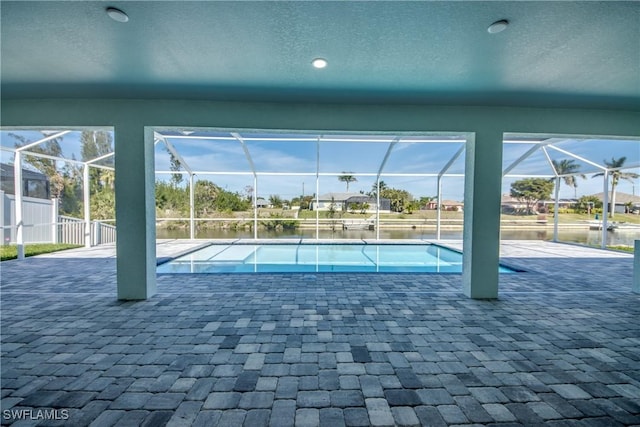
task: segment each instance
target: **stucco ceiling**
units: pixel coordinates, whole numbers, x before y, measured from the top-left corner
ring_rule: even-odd
[[[1,1],[2,98],[39,97],[111,97],[213,99],[253,101],[357,103],[361,102],[582,107],[592,108],[640,109],[640,2],[526,2],[522,1],[414,2],[218,2],[144,1],[140,2],[52,1]],[[105,13],[106,6],[115,6],[126,12],[130,19],[126,24],[113,21]],[[497,34],[488,34],[487,27],[498,19],[509,19],[509,29]],[[311,59],[325,57],[330,64],[324,70],[313,69]]]

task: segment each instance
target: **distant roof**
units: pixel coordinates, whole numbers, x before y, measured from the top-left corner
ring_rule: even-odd
[[[442,203],[442,205],[453,206],[462,206],[465,205],[461,202],[450,200],[443,200]]]
[[[22,168],[22,175],[23,179],[42,180],[46,181],[48,178],[46,175],[39,172]],[[0,163],[0,175],[4,178],[9,178],[13,179],[14,175],[14,166],[10,164]]]
[[[506,203],[513,203],[511,204],[519,203],[517,204],[522,203],[521,201],[514,197],[508,194],[503,194],[501,198],[501,203],[505,204]]]
[[[329,193],[323,194],[319,196],[319,200],[328,201],[333,200],[338,202],[339,201],[344,201],[352,197],[356,197],[367,196],[360,193],[356,193],[336,192],[333,192]]]
[[[617,204],[636,203],[640,203],[640,196],[637,196],[630,194],[622,192],[616,192],[615,202]],[[602,201],[603,199],[603,192],[591,195],[595,197]],[[610,196],[609,197],[609,201],[611,201]]]
[[[351,202],[364,202],[368,201],[375,200],[375,198],[367,195],[362,195],[361,193],[361,195],[349,197],[346,201]]]
[[[508,194],[503,194],[501,199],[501,203],[505,204],[507,203],[518,204],[523,203],[518,199],[513,197]],[[567,204],[577,202],[578,199],[570,198],[560,198],[558,199],[559,203]],[[550,200],[541,200],[540,202],[548,203],[552,203],[556,202],[552,199],[548,199]]]

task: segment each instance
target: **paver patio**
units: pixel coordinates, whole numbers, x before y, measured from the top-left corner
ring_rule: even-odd
[[[116,297],[114,248],[85,249],[2,263],[2,424],[25,425],[274,426],[447,425],[640,425],[640,295],[631,292],[632,260],[631,255],[553,243],[510,241],[502,243],[502,261],[527,272],[502,275],[499,301],[475,301],[462,296],[460,274],[361,274],[159,275],[158,294],[144,302],[119,302]],[[68,410],[66,420],[16,420],[44,409]],[[169,256],[195,246],[187,241],[169,241],[158,245],[158,257]]]

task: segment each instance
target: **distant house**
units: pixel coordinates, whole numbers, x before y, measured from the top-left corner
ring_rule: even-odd
[[[629,204],[631,204],[631,210],[640,210],[640,196],[637,196],[630,194],[622,192],[616,192],[615,203],[615,213],[626,213],[628,209]],[[603,202],[604,198],[604,192],[599,193],[591,195],[602,202]],[[611,203],[610,195],[609,193],[609,203]]]
[[[331,209],[331,205],[337,211],[349,211],[353,209],[360,211],[363,203],[365,203],[369,205],[365,211],[368,213],[376,213],[377,199],[360,193],[337,193],[327,193],[319,196],[317,201],[313,200],[310,207],[311,210],[325,211]],[[386,198],[380,198],[380,212],[390,213],[390,200]]]
[[[501,198],[501,212],[503,213],[510,214],[526,210],[527,204],[515,198],[508,194],[503,194]]]
[[[443,200],[441,205],[441,209],[447,211],[452,211],[463,212],[464,203],[450,200]],[[436,210],[438,207],[438,200],[432,200],[426,204],[426,209],[431,210]]]
[[[376,212],[377,198],[364,195],[360,195],[358,196],[352,196],[345,200],[344,206],[344,210],[350,211],[352,210],[361,211],[363,206],[366,204],[369,207],[364,212]],[[380,197],[380,212],[390,212],[390,199]]]
[[[527,207],[526,203],[519,200],[508,194],[503,194],[501,200],[501,213],[511,214],[525,211]],[[552,208],[555,204],[555,200],[542,200],[530,206],[534,213],[542,213],[549,212],[549,208]],[[559,199],[558,202],[559,207],[564,208],[568,208],[574,205],[578,201],[575,199]]]
[[[570,208],[576,205],[578,201],[577,199],[560,199],[559,198],[558,203],[559,208]],[[552,206],[556,205],[554,200],[546,200],[541,203],[543,207],[544,207],[546,212],[549,212],[549,209],[554,207]]]
[[[44,199],[50,199],[50,182],[47,176],[42,173],[22,168],[22,193],[24,197],[30,197]],[[14,166],[9,164],[2,163],[0,166],[0,189],[6,194],[15,194],[15,181]]]
[[[266,199],[262,198],[257,198],[256,203],[256,207],[259,208],[266,208],[270,207],[270,204]]]
[[[443,200],[441,206],[442,204],[442,209],[446,211],[453,211],[462,212],[463,210],[464,204],[461,202],[450,200]]]

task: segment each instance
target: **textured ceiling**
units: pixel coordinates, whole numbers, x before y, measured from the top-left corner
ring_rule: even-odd
[[[295,102],[366,102],[600,107],[640,109],[640,2],[398,2],[166,2],[2,1],[1,6],[1,77],[3,98],[36,97],[79,97],[182,98]],[[107,6],[119,7],[130,16],[129,23],[114,22],[104,13]],[[488,24],[504,18],[512,23],[506,31],[492,35],[487,32]],[[316,57],[327,58],[329,67],[316,71],[309,63]]]

